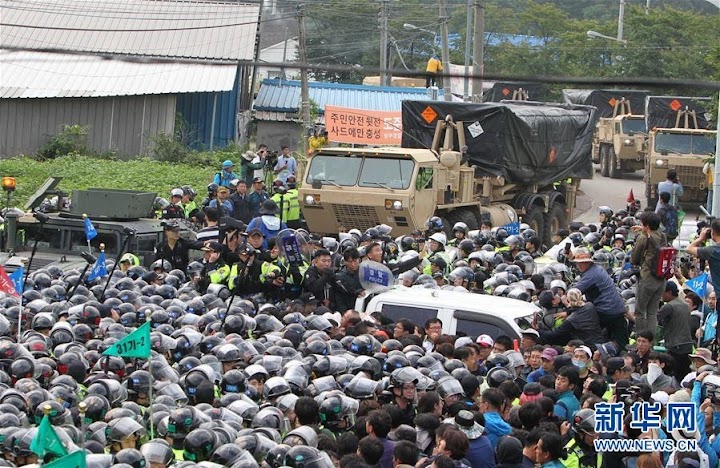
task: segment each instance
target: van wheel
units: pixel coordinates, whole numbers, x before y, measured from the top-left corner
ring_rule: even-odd
[[[613,146],[609,146],[608,151],[608,174],[610,178],[620,178],[621,174],[621,170],[616,166],[618,165],[617,156]]]

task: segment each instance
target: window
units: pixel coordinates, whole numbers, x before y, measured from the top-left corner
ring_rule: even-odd
[[[622,122],[623,133],[630,135],[638,133],[644,134],[647,133],[646,130],[645,121],[641,119],[624,119]]]
[[[101,243],[105,244],[105,251],[106,255],[117,255],[117,253],[121,244],[119,233],[114,232],[112,233],[100,232],[99,230],[97,235],[91,242],[94,251],[96,254]],[[73,230],[71,233],[71,243],[70,250],[76,252],[87,251],[87,241],[84,230]]]
[[[41,229],[39,224],[33,223],[24,224],[18,229],[25,230],[24,240],[25,239],[24,245],[27,247],[31,247],[36,239],[37,238],[39,249],[48,249],[63,250],[62,241],[62,229],[54,229],[48,226],[45,226]]]
[[[477,336],[484,334],[494,337],[501,335],[506,335],[512,337],[517,337],[517,332],[505,320],[499,317],[461,310],[456,310],[453,314],[457,321],[457,325],[456,332],[461,332],[469,336]]]
[[[404,159],[370,158],[366,158],[362,170],[360,178],[359,185],[365,187],[386,187],[394,189],[407,189],[412,178],[414,165],[413,161]]]
[[[429,167],[420,167],[418,173],[416,181],[416,190],[432,189],[433,185],[433,168]]]
[[[314,156],[311,160],[310,166],[307,172],[306,182],[311,185],[314,181],[318,181],[326,183],[330,185],[336,184],[342,186],[352,186],[356,185],[360,168],[363,159],[353,155],[348,156],[330,155],[323,154]]]
[[[396,322],[401,319],[406,318],[414,322],[417,326],[422,328],[427,320],[438,316],[438,310],[418,307],[393,304],[382,304],[382,313]]]
[[[662,153],[688,154],[703,155],[711,155],[715,150],[715,138],[713,134],[665,133],[658,133],[655,138],[655,151]]]

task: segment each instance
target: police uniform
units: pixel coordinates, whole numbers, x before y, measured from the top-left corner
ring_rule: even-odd
[[[563,463],[566,468],[599,468],[602,464],[602,455],[590,450],[586,450],[580,447],[579,443],[573,438],[565,447],[568,455],[566,459]]]

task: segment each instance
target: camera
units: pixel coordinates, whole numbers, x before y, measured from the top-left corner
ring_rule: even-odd
[[[267,169],[273,170],[278,160],[278,152],[276,151],[269,151],[266,153],[265,160],[265,165]]]

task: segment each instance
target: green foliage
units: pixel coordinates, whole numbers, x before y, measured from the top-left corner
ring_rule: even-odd
[[[61,156],[73,154],[84,154],[88,153],[88,142],[89,126],[76,125],[64,125],[62,132],[51,137],[48,142],[39,149],[36,158],[39,161],[44,161],[54,159]]]
[[[211,180],[220,165],[202,166],[179,163],[162,162],[145,158],[125,161],[102,159],[90,156],[70,155],[40,162],[28,157],[21,157],[2,160],[2,175],[10,175],[17,178],[17,189],[13,196],[13,205],[21,206],[50,175],[64,177],[59,187],[69,194],[74,189],[83,189],[93,187],[136,190],[156,192],[161,196],[169,196],[170,190],[184,184],[191,184],[200,194]],[[209,153],[212,160],[219,159],[220,153]]]
[[[155,159],[165,162],[176,163],[184,161],[190,152],[189,148],[179,139],[174,136],[162,132],[153,138],[153,144],[152,154]]]

